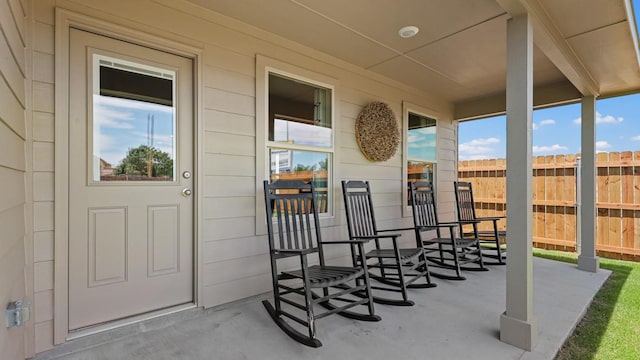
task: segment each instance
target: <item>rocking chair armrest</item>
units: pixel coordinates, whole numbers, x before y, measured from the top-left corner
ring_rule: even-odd
[[[474,224],[478,224],[482,222],[482,220],[478,219],[474,219],[476,220],[459,220],[454,222],[450,222],[451,224],[460,225]]]
[[[321,244],[356,244],[360,243],[364,244],[369,242],[372,239],[364,238],[360,238],[358,239],[349,240],[333,241],[322,241]]]
[[[371,240],[387,238],[395,239],[401,236],[401,234],[388,234],[384,235],[379,235],[361,236],[353,237],[353,240]]]
[[[284,249],[280,250],[280,249],[271,251],[275,254],[280,254],[278,253],[285,254],[290,254],[294,255],[296,254],[300,255],[304,255],[312,253],[317,251],[317,249],[313,248],[310,248],[306,249]]]
[[[480,221],[497,221],[501,219],[505,219],[507,217],[505,216],[498,216],[494,217],[480,217],[475,219],[475,220]]]
[[[406,228],[402,228],[390,229],[386,229],[382,230],[378,229],[377,232],[381,233],[382,232],[392,232],[403,231],[407,231],[414,230],[414,227],[410,227]]]
[[[426,226],[419,226],[415,228],[420,231],[425,231],[434,230],[438,228],[454,228],[458,226],[460,224],[452,222],[450,223],[439,223],[434,225]]]

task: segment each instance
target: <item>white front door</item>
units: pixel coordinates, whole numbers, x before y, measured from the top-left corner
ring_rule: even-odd
[[[194,301],[193,266],[193,131],[193,63],[191,59],[80,30],[70,29],[69,168],[69,330],[74,330]]]

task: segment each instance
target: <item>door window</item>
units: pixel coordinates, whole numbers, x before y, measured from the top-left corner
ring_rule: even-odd
[[[93,121],[90,127],[93,151],[90,168],[92,172],[91,177],[94,182],[131,181],[175,181],[176,141],[176,109],[175,98],[176,72],[101,55],[93,54]]]

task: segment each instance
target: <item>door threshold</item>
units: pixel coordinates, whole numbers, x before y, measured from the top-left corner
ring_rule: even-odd
[[[187,303],[157,310],[125,318],[86,327],[76,330],[70,331],[66,340],[69,341],[119,328],[149,320],[160,317],[166,316],[187,310],[196,308],[198,306],[194,303]]]

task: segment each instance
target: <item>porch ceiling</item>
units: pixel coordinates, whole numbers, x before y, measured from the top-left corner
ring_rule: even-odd
[[[466,118],[504,111],[504,98],[506,83],[506,22],[513,13],[513,6],[526,9],[532,15],[534,27],[534,89],[538,89],[534,103],[539,106],[574,100],[585,94],[608,96],[640,91],[640,70],[638,56],[637,36],[628,0],[410,0],[399,2],[395,0],[271,0],[188,0],[196,4],[336,57],[348,62],[427,92],[456,104],[456,118]],[[417,26],[421,30],[414,38],[403,39],[398,36],[398,30],[407,25]]]

